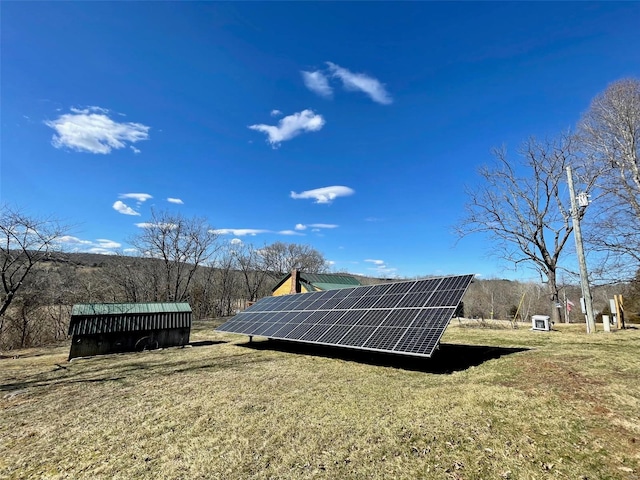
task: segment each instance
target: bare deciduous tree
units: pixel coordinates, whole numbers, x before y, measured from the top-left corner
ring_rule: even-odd
[[[573,230],[568,196],[561,187],[565,181],[565,167],[574,161],[576,147],[575,138],[567,134],[552,141],[542,142],[532,139],[525,142],[520,151],[520,161],[516,163],[508,158],[505,149],[494,149],[496,164],[493,168],[483,167],[479,172],[483,182],[475,189],[467,188],[468,200],[466,217],[455,227],[460,238],[478,232],[487,233],[494,243],[493,252],[501,258],[516,265],[523,263],[532,265],[547,279],[551,304],[551,316],[554,321],[560,321],[560,309],[555,307],[560,304],[557,279],[560,257]]]
[[[586,161],[598,172],[597,186],[600,193],[594,209],[598,213],[596,227],[587,232],[586,237],[592,247],[610,254],[609,258],[619,268],[625,265],[632,267],[626,272],[632,277],[640,262],[640,80],[624,79],[611,84],[605,91],[593,100],[589,109],[584,115],[579,125],[579,137]]]
[[[320,273],[327,270],[327,264],[323,255],[317,250],[307,245],[302,245],[291,243],[276,242],[262,248],[259,252],[263,259],[265,267],[268,271],[277,276],[281,276],[291,271],[296,268],[309,273]]]
[[[172,301],[179,302],[187,299],[190,284],[199,266],[207,263],[214,255],[218,247],[217,236],[204,219],[195,217],[191,218],[186,218],[181,215],[167,212],[152,212],[150,221],[142,225],[142,230],[140,234],[131,239],[130,243],[136,247],[141,255],[162,260],[162,274],[161,291],[157,292],[159,301]]]
[[[29,215],[18,209],[3,204],[0,208],[0,273],[2,284],[2,297],[0,305],[0,333],[2,329],[2,320],[5,313],[15,298],[17,293],[34,267],[60,249],[59,240],[65,235],[66,227],[62,226],[58,221],[50,217],[41,218]]]
[[[247,300],[252,301],[257,300],[267,277],[269,273],[269,269],[264,256],[264,249],[260,250],[249,244],[236,245],[233,252],[236,267],[242,274]]]

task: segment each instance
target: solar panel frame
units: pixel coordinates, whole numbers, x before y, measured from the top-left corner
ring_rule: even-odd
[[[474,275],[459,275],[391,283],[265,298],[260,300],[219,327],[219,331],[291,341],[423,357],[431,357],[472,280]]]

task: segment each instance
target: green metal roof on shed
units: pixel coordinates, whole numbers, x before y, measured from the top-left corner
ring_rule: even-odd
[[[108,333],[158,330],[186,328],[190,329],[192,321],[192,311],[189,303],[108,303],[96,304],[77,304],[73,305],[69,328],[69,335],[90,335]]]
[[[72,316],[114,315],[131,314],[164,313],[177,312],[191,312],[192,310],[188,303],[177,303],[165,302],[163,303],[103,303],[75,304],[72,308]]]

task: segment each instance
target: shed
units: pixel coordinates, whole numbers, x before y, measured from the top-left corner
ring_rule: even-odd
[[[78,357],[124,352],[137,351],[173,346],[188,345],[192,320],[192,311],[189,303],[94,303],[73,305],[69,329],[69,334],[72,338],[69,360]]]
[[[272,296],[286,295],[294,293],[304,293],[355,287],[362,285],[355,277],[347,275],[331,274],[318,274],[304,273],[297,270],[294,270],[282,278],[279,282],[272,290]]]

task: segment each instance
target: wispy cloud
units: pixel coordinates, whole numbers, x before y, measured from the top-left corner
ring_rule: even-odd
[[[333,77],[339,78],[342,82],[345,89],[350,90],[356,90],[364,92],[374,101],[378,103],[387,105],[392,103],[392,98],[380,81],[375,78],[362,73],[354,73],[345,68],[331,62],[326,62]]]
[[[228,235],[230,234],[238,237],[250,235],[248,236],[254,236],[260,234],[266,233],[270,233],[270,230],[258,229],[236,229],[230,228],[232,229],[215,229],[211,231],[214,233],[220,235]]]
[[[170,203],[183,205],[181,204],[185,204],[184,203],[181,199],[177,198],[168,197],[167,200]]]
[[[136,201],[141,203],[152,198],[153,198],[152,195],[145,193],[126,193],[124,194],[120,194],[119,193],[118,198],[123,199],[135,199]]]
[[[233,235],[234,237],[255,236],[261,234],[273,234],[289,236],[300,236],[305,235],[298,231],[289,229],[281,230],[256,229],[246,228],[238,229],[236,228],[223,228],[211,230],[212,233],[219,235]]]
[[[270,115],[274,117],[283,115],[282,114],[282,111],[281,111],[277,109],[273,109],[270,113]]]
[[[297,193],[292,191],[290,197],[294,199],[315,199],[314,203],[323,204],[330,204],[335,199],[339,197],[352,195],[356,192],[349,187],[343,186],[329,186],[301,192]]]
[[[52,138],[52,145],[57,148],[68,148],[72,150],[97,154],[107,154],[116,149],[121,149],[131,144],[148,139],[150,127],[139,123],[114,121],[108,116],[109,110],[98,107],[89,107],[82,109],[72,108],[71,113],[63,114],[54,120],[43,123],[56,131]],[[139,150],[132,147],[134,152],[139,153]]]
[[[250,129],[262,132],[267,134],[267,141],[271,144],[273,148],[278,148],[281,142],[289,140],[304,132],[318,131],[325,125],[325,119],[319,114],[315,114],[311,109],[307,109],[285,117],[280,120],[278,126],[274,126],[263,124],[258,124],[249,126]]]
[[[117,211],[117,212],[122,214],[127,215],[139,216],[141,214],[127,205],[123,202],[119,200],[113,204],[112,208]]]
[[[83,252],[105,254],[114,254],[116,250],[122,247],[120,243],[107,239],[96,239],[95,241],[83,240],[77,237],[67,235],[60,238],[58,240],[65,250],[69,250],[75,252]]]
[[[364,262],[372,263],[374,265],[368,269],[374,271],[377,276],[384,277],[395,277],[397,274],[397,268],[387,267],[385,260],[375,259],[365,259]]]
[[[332,87],[329,85],[328,78],[325,74],[320,71],[309,72],[307,71],[301,71],[304,83],[307,88],[320,96],[327,98],[331,97],[333,93]]]
[[[140,228],[157,228],[168,229],[172,230],[178,227],[178,225],[171,223],[157,223],[144,222],[140,223],[137,223],[134,225]]]
[[[299,223],[295,225],[295,230],[302,231],[312,227],[313,231],[317,231],[321,229],[331,229],[338,228],[338,225],[332,224],[325,224],[321,223],[307,224],[309,225]]]
[[[230,240],[230,244],[235,245],[239,245],[243,244],[243,241],[240,239],[238,238],[234,238]]]
[[[383,260],[375,259],[366,259],[363,261],[367,262],[372,263],[377,266],[384,266],[385,262]]]

